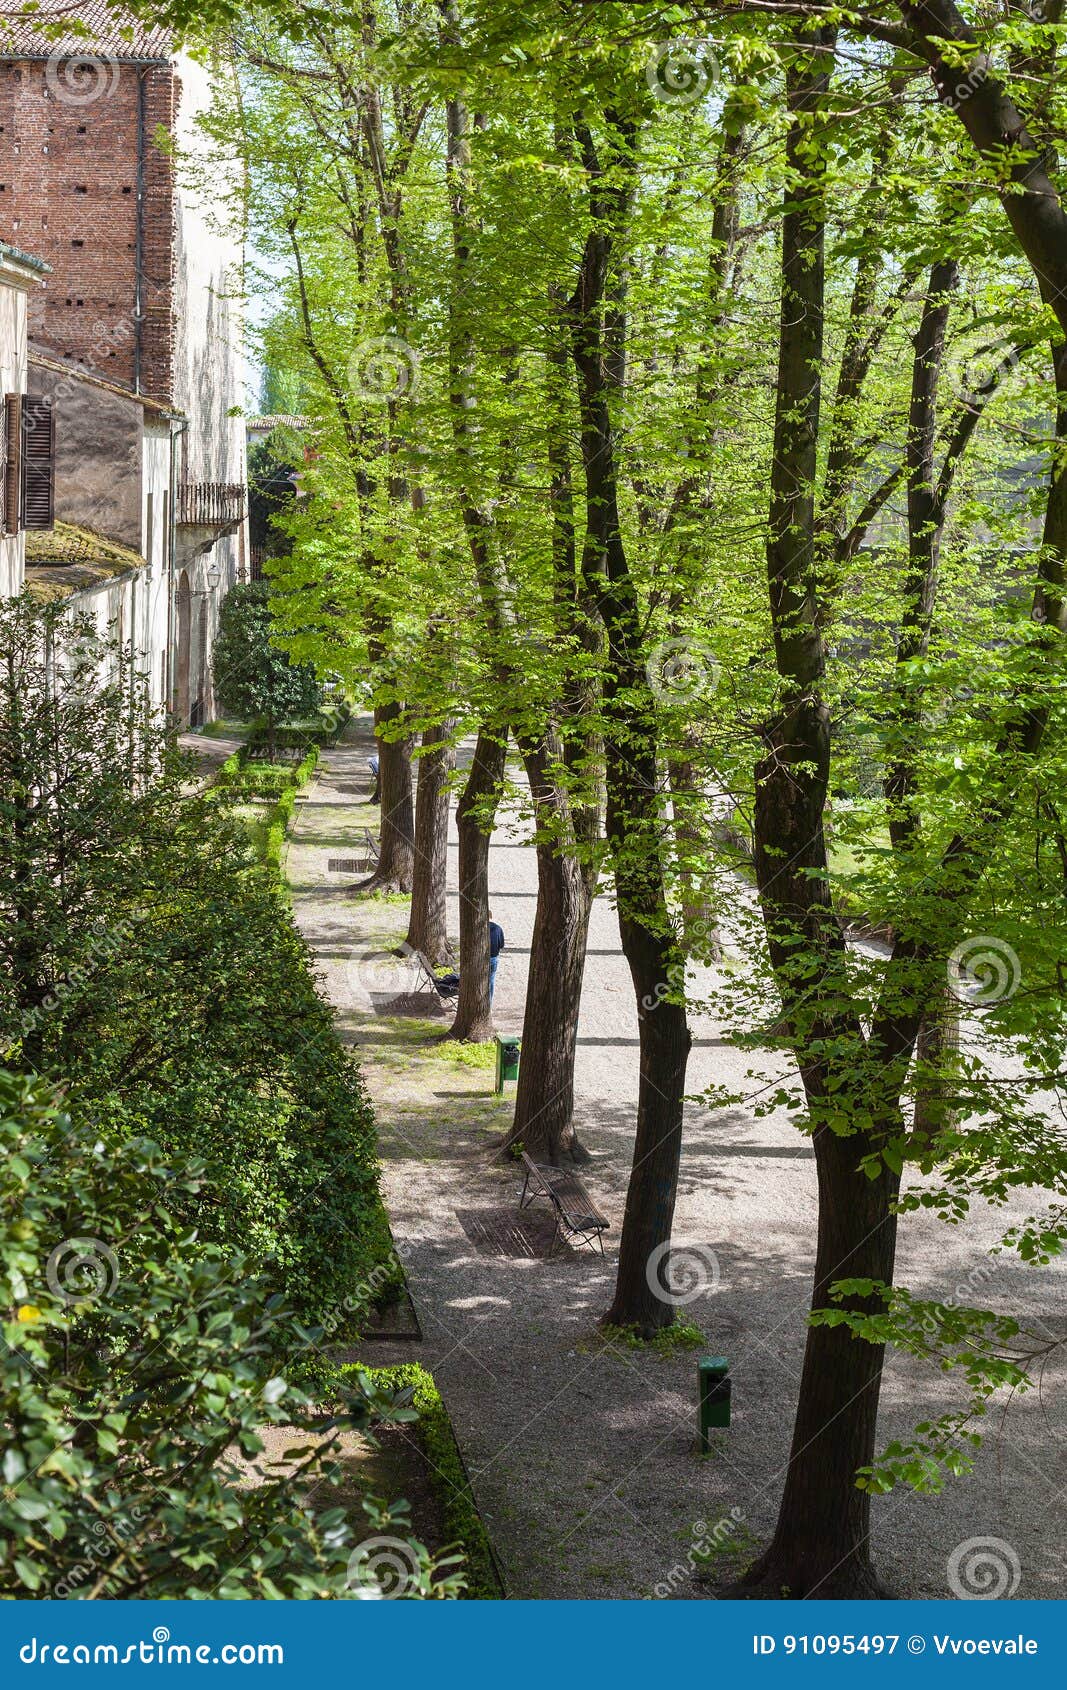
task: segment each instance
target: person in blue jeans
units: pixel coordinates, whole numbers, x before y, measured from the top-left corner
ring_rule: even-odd
[[[504,933],[502,927],[494,921],[490,910],[489,920],[490,961],[489,966],[489,1000],[492,1005],[499,958],[505,944]]]

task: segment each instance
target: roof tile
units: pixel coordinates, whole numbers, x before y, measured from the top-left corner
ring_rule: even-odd
[[[174,51],[169,31],[143,22],[119,4],[108,4],[106,0],[38,0],[33,9],[20,16],[0,15],[0,59],[92,57],[129,62],[160,62],[168,60]]]

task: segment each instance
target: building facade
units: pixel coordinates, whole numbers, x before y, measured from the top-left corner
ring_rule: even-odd
[[[180,726],[212,714],[210,658],[220,601],[231,583],[248,574],[244,426],[238,413],[244,399],[241,239],[220,231],[201,188],[206,166],[220,170],[196,121],[212,96],[212,73],[186,55],[173,53],[166,32],[141,26],[121,9],[88,0],[77,11],[90,36],[50,37],[34,22],[0,24],[0,234],[31,249],[50,269],[27,303],[30,389],[51,400],[55,430],[55,544],[31,543],[29,582],[58,592],[64,539],[72,555],[71,605],[122,628],[158,699],[167,698]],[[89,533],[143,560],[126,586],[79,583]],[[60,28],[66,0],[42,0],[41,15],[54,7]]]
[[[18,593],[22,584],[25,553],[23,462],[20,453],[24,402],[27,394],[28,354],[28,302],[31,292],[42,284],[48,271],[45,263],[0,240],[0,594]]]

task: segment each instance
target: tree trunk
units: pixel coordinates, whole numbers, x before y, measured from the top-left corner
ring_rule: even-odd
[[[755,868],[770,957],[808,1101],[819,1179],[819,1224],[813,1309],[828,1307],[830,1284],[848,1274],[891,1282],[895,1231],[890,1205],[898,1180],[884,1168],[874,1180],[858,1169],[861,1158],[878,1149],[883,1134],[857,1125],[864,1114],[903,1133],[891,1094],[895,1073],[868,1044],[852,1002],[843,934],[831,906],[824,827],[830,760],[830,710],[824,695],[823,597],[814,498],[818,456],[824,316],[825,163],[817,130],[826,121],[833,30],[812,27],[801,34],[787,73],[789,182],[783,214],[781,319],[767,557],[768,587],[780,688],[777,713],[764,727],[765,754],[756,767]],[[881,1595],[870,1559],[868,1497],[855,1486],[856,1470],[873,1460],[883,1351],[840,1328],[809,1329],[786,1485],[772,1544],[743,1580],[740,1594],[843,1597]],[[857,1121],[856,1129],[838,1137],[830,1118]]]
[[[632,124],[608,113],[610,166],[601,166],[589,130],[580,124],[577,132],[588,177],[592,221],[572,302],[572,354],[577,372],[587,513],[583,574],[605,627],[609,659],[604,681],[606,802],[606,838],[615,877],[621,945],[631,970],[639,1018],[640,1068],[634,1163],[625,1209],[616,1291],[607,1322],[635,1326],[647,1337],[674,1321],[674,1304],[661,1294],[663,1259],[669,1246],[679,1163],[686,1063],[690,1041],[683,1004],[667,1002],[664,992],[677,984],[678,958],[667,907],[662,855],[663,821],[659,796],[657,718],[643,643],[644,615],[623,542],[619,513],[616,447],[611,401],[622,386],[626,343],[625,282],[613,249],[628,228],[632,208],[637,135]]]
[[[870,1561],[870,1493],[856,1488],[855,1475],[873,1459],[884,1348],[855,1337],[848,1328],[815,1326],[808,1331],[789,1466],[775,1535],[767,1551],[747,1574],[737,1594],[798,1599],[876,1599],[886,1596]],[[886,1170],[874,1181],[858,1168],[859,1142],[856,1136],[839,1137],[825,1125],[814,1134],[819,1190],[819,1226],[812,1308],[831,1306],[830,1285],[842,1277],[865,1277],[891,1283],[894,1267],[896,1216],[890,1211],[899,1181]]]
[[[952,991],[945,989],[941,1002],[923,1022],[916,1043],[916,1058],[928,1071],[917,1079],[914,1108],[914,1131],[918,1135],[933,1141],[940,1133],[955,1127],[958,1118],[949,1100],[954,1090],[953,1075],[959,1057],[960,1005]]]
[[[965,20],[952,0],[900,0],[899,8],[911,32],[913,49],[928,63],[939,99],[958,116],[979,155],[992,162],[1005,214],[1033,270],[1041,295],[1067,331],[1067,213],[1048,171],[1048,150],[1028,132],[1022,116],[999,78],[991,69],[988,55],[980,51],[976,32]],[[961,97],[955,91],[962,85],[966,93]]]
[[[640,1066],[637,1122],[632,1168],[627,1193],[614,1298],[605,1320],[611,1325],[636,1327],[645,1338],[673,1323],[676,1303],[670,1300],[669,1257],[682,1137],[682,1115],[687,1061],[691,1041],[684,1006],[655,999],[656,975],[662,971],[651,949],[641,966],[635,965],[636,935],[629,940],[628,956],[639,1004],[653,1001],[653,1009],[639,1008]]]
[[[379,783],[381,795],[381,821],[378,865],[373,875],[355,889],[361,894],[398,892],[410,893],[413,887],[414,873],[414,809],[412,795],[412,742],[410,737],[386,737],[386,731],[400,717],[402,708],[398,703],[389,703],[375,708],[375,728],[379,767]]]
[[[696,769],[690,755],[693,736],[688,733],[683,755],[668,756],[667,766],[672,802],[672,813],[684,940],[688,951],[709,956],[715,963],[722,959],[722,947],[715,912],[703,889],[700,863],[706,850],[706,840],[697,819],[703,807],[699,804]]]
[[[522,1036],[522,1053],[513,1124],[505,1145],[521,1145],[535,1160],[556,1166],[565,1161],[588,1161],[588,1153],[579,1142],[573,1124],[574,1063],[588,930],[596,871],[560,842],[555,827],[548,837],[537,838],[538,890]],[[564,839],[568,828],[567,798],[552,779],[545,746],[527,750],[524,759],[537,812],[549,811],[549,820],[560,818]]]
[[[414,862],[411,911],[405,945],[422,955],[431,966],[435,967],[450,961],[446,912],[446,892],[449,803],[449,778],[455,766],[455,749],[448,741],[454,724],[450,721],[424,731],[423,752],[418,761]]]
[[[489,858],[492,828],[503,779],[506,756],[506,741],[484,728],[479,733],[471,769],[456,810],[459,842],[460,984],[456,1016],[449,1037],[470,1042],[486,1042],[494,1036],[489,994]]]

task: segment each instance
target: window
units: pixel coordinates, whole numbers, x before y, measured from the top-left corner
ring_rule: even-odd
[[[54,525],[55,437],[53,404],[50,398],[25,395],[21,401],[21,506],[22,526],[28,530],[51,529]]]

